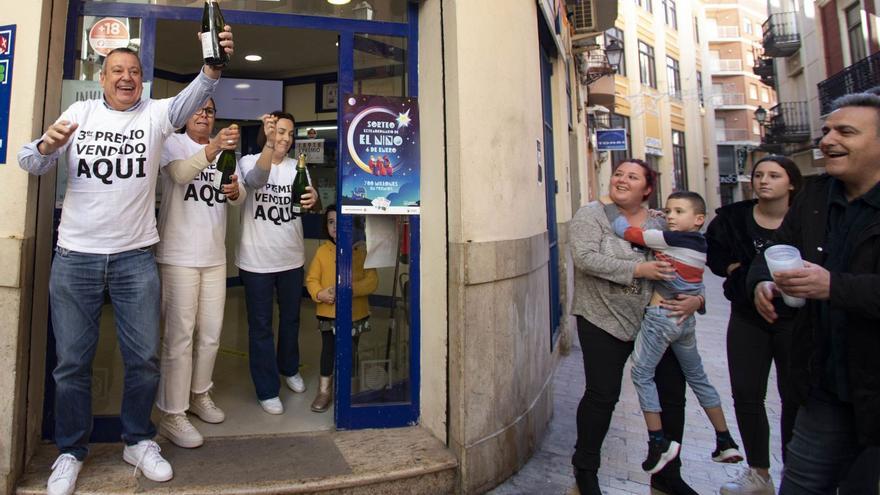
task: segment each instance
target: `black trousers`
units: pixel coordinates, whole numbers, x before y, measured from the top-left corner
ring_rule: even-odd
[[[736,417],[746,455],[748,465],[755,468],[770,468],[769,427],[765,405],[770,365],[775,362],[777,374],[777,386],[781,400],[781,431],[783,459],[794,428],[797,406],[790,398],[789,373],[793,320],[779,320],[772,325],[758,316],[733,309],[729,322],[727,336],[727,357]]]
[[[634,343],[619,340],[578,315],[577,324],[579,341],[583,352],[586,388],[577,410],[577,440],[572,463],[576,468],[594,472],[598,471],[601,459],[601,447],[609,428],[615,406],[619,398],[625,363],[632,351]],[[661,417],[665,434],[668,438],[681,442],[683,435],[685,416],[685,378],[673,353],[668,349],[656,370],[655,379],[662,409]],[[680,477],[681,459],[675,458],[658,475],[666,477]]]

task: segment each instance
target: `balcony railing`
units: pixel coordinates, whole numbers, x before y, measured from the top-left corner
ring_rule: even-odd
[[[831,105],[836,98],[852,93],[863,92],[880,84],[880,52],[877,52],[847,67],[818,84],[818,89],[821,113],[825,115],[831,111]]]
[[[738,59],[713,59],[711,62],[711,68],[713,72],[742,71],[742,60]]]
[[[724,93],[722,94],[716,94],[712,96],[712,100],[713,106],[718,107],[736,105],[745,105],[745,94],[729,93]]]
[[[754,74],[762,78],[774,76],[774,67],[773,58],[765,57],[757,57],[753,69]]]
[[[710,31],[709,36],[710,39],[735,38],[739,37],[739,30],[738,26],[731,26],[729,25],[725,26],[721,25],[716,27],[714,31]]]
[[[810,138],[810,128],[807,102],[787,102],[778,104],[769,110],[769,122],[764,138],[764,142],[770,144],[807,142]]]
[[[748,129],[724,128],[716,128],[715,130],[716,142],[720,143],[731,142],[736,142],[751,141],[753,136]]]
[[[763,40],[764,54],[771,57],[787,57],[797,52],[801,44],[800,36],[797,25],[797,12],[784,12],[780,13],[771,14],[763,24]]]

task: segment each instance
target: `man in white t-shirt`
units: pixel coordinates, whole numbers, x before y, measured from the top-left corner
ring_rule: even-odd
[[[174,472],[152,439],[157,431],[149,418],[159,382],[159,276],[151,247],[159,241],[154,211],[156,180],[164,140],[185,122],[213,93],[223,68],[204,66],[198,77],[175,97],[161,100],[142,98],[142,67],[136,52],[126,48],[112,50],[105,59],[100,77],[104,98],[73,103],[39,139],[23,147],[18,156],[20,166],[31,174],[42,175],[54,167],[62,153],[66,160],[68,180],[49,286],[57,365],[52,375],[55,381],[55,441],[60,451],[47,485],[47,494],[72,494],[87,451],[92,425],[91,369],[98,341],[101,310],[106,290],[113,304],[120,350],[126,370],[121,415],[124,460],[154,481],[170,481]],[[233,54],[232,31],[226,25],[219,41],[228,54]]]

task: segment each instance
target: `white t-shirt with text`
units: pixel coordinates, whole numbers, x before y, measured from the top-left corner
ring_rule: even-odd
[[[256,190],[249,190],[241,213],[241,238],[236,256],[236,265],[240,268],[255,273],[274,273],[304,266],[304,253],[303,230],[301,217],[293,218],[290,209],[290,194],[296,171],[296,162],[286,156],[281,163],[272,165],[266,185]],[[255,167],[259,155],[245,155],[239,160],[240,177],[246,177],[249,171]]]
[[[161,170],[159,181],[162,193],[158,222],[160,241],[155,252],[158,263],[189,267],[208,267],[226,264],[226,249],[225,245],[228,201],[225,195],[213,187],[212,183],[216,170],[217,158],[189,183],[181,184],[175,182],[164,168],[173,161],[187,159],[204,149],[206,145],[198,143],[184,133],[171,135],[165,142],[160,162]]]
[[[135,109],[128,111],[117,111],[107,107],[101,99],[75,102],[58,118],[79,124],[71,139],[60,151],[66,155],[68,170],[68,180],[59,229],[57,246],[74,251],[97,254],[113,254],[153,245],[159,241],[155,212],[155,189],[163,142],[174,130],[169,118],[170,99],[158,100],[145,99]]]

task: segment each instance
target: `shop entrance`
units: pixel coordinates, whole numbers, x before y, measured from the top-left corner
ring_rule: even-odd
[[[205,437],[274,434],[346,428],[403,426],[417,422],[419,405],[418,321],[419,315],[418,279],[418,216],[377,219],[354,215],[339,215],[337,251],[337,311],[351,311],[351,245],[369,240],[370,225],[397,232],[395,261],[377,266],[379,286],[370,297],[370,330],[353,343],[350,317],[337,316],[335,392],[334,406],[326,413],[313,413],[309,407],[317,389],[321,340],[315,317],[315,306],[304,289],[301,301],[300,354],[307,392],[299,395],[282,386],[283,416],[270,416],[257,403],[248,368],[247,316],[243,290],[234,261],[240,230],[239,208],[232,207],[227,220],[227,296],[221,346],[214,372],[214,401],[226,411],[226,422],[212,426],[190,417]],[[417,8],[405,0],[375,1],[377,14],[357,20],[326,16],[324,11],[297,13],[304,3],[323,10],[323,2],[278,2],[271,12],[246,10],[253,2],[223,1],[224,15],[235,31],[236,56],[224,74],[215,102],[218,110],[215,131],[235,122],[243,128],[240,154],[256,153],[257,115],[282,108],[296,117],[296,139],[307,139],[312,128],[321,150],[309,166],[324,205],[337,203],[339,125],[337,121],[339,96],[347,92],[388,96],[416,96],[416,45]],[[103,57],[89,42],[90,29],[100,22],[126,27],[130,47],[139,49],[144,69],[145,95],[160,99],[173,96],[195,77],[202,64],[197,39],[202,2],[166,0],[159,5],[100,2],[70,2],[64,84],[66,97],[100,90],[97,82]],[[92,441],[119,441],[119,410],[124,375],[117,343],[112,308],[108,301],[102,312],[100,344],[93,368],[93,411],[96,417]],[[43,436],[51,439],[54,420],[53,392],[54,343],[50,321]],[[323,237],[322,216],[309,214],[304,220],[306,270]],[[66,180],[61,172],[57,184],[55,219],[60,218]],[[355,16],[354,12],[340,11],[329,15]],[[395,22],[369,20],[377,15]],[[245,55],[255,55],[261,60],[247,61]],[[63,109],[73,101],[62,101]]]

